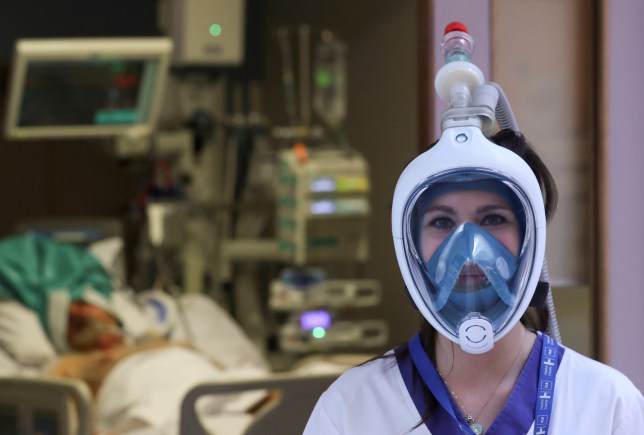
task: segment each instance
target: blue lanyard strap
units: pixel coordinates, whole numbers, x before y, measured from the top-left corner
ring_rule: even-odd
[[[409,340],[408,345],[413,362],[423,381],[430,390],[438,402],[450,415],[459,426],[464,433],[473,433],[459,422],[453,409],[446,386],[431,362],[424,349],[421,343],[419,334],[417,334]]]
[[[535,418],[534,435],[545,435],[548,433],[552,408],[555,381],[559,365],[560,356],[559,354],[560,348],[556,342],[549,336],[543,334],[541,361],[538,384],[537,399],[535,406]]]

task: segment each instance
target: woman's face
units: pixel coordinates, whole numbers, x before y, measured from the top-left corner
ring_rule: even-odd
[[[428,262],[433,254],[454,229],[463,223],[472,223],[480,226],[491,234],[509,250],[513,255],[517,256],[519,251],[519,226],[513,211],[506,200],[501,196],[491,192],[476,190],[465,190],[446,193],[429,204],[422,217],[421,246],[424,263]]]

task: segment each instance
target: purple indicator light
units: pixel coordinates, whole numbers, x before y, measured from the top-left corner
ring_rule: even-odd
[[[300,317],[300,326],[303,330],[310,331],[317,327],[321,327],[327,329],[331,326],[331,315],[328,311],[324,310],[315,310],[311,311],[307,311],[302,313]]]

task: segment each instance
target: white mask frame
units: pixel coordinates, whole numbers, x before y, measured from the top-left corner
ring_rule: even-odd
[[[405,169],[401,175],[395,190],[392,211],[392,230],[396,255],[402,275],[412,300],[423,316],[439,333],[461,346],[470,353],[481,353],[491,349],[493,343],[502,338],[520,319],[530,302],[538,283],[542,268],[545,250],[545,231],[546,223],[542,192],[536,177],[526,162],[513,152],[489,141],[477,126],[460,126],[446,129],[436,145],[412,161]],[[465,168],[476,168],[483,173],[487,172],[497,174],[499,178],[509,180],[519,188],[529,204],[533,214],[534,248],[531,269],[524,283],[520,303],[503,325],[495,330],[490,327],[484,334],[493,335],[487,339],[484,347],[476,349],[469,348],[456,332],[445,326],[426,305],[421,293],[427,291],[419,286],[418,276],[414,276],[415,268],[409,255],[409,234],[405,233],[408,224],[404,221],[409,217],[409,208],[419,197],[428,179],[439,175],[463,170]]]

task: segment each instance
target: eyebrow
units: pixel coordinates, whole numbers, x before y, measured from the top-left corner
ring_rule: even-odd
[[[497,204],[489,204],[476,209],[476,214],[483,214],[492,211],[501,210],[505,210],[510,212],[514,211],[508,206]],[[439,204],[428,208],[424,213],[439,212],[443,212],[448,214],[455,215],[456,214],[455,210],[451,207],[444,205]]]
[[[450,214],[456,214],[453,208],[450,207],[445,205],[438,205],[427,208],[424,213],[428,213],[432,212],[439,211]]]
[[[508,206],[503,205],[499,204],[491,204],[479,208],[477,211],[478,214],[489,212],[489,211],[504,210],[512,212],[513,210]]]

